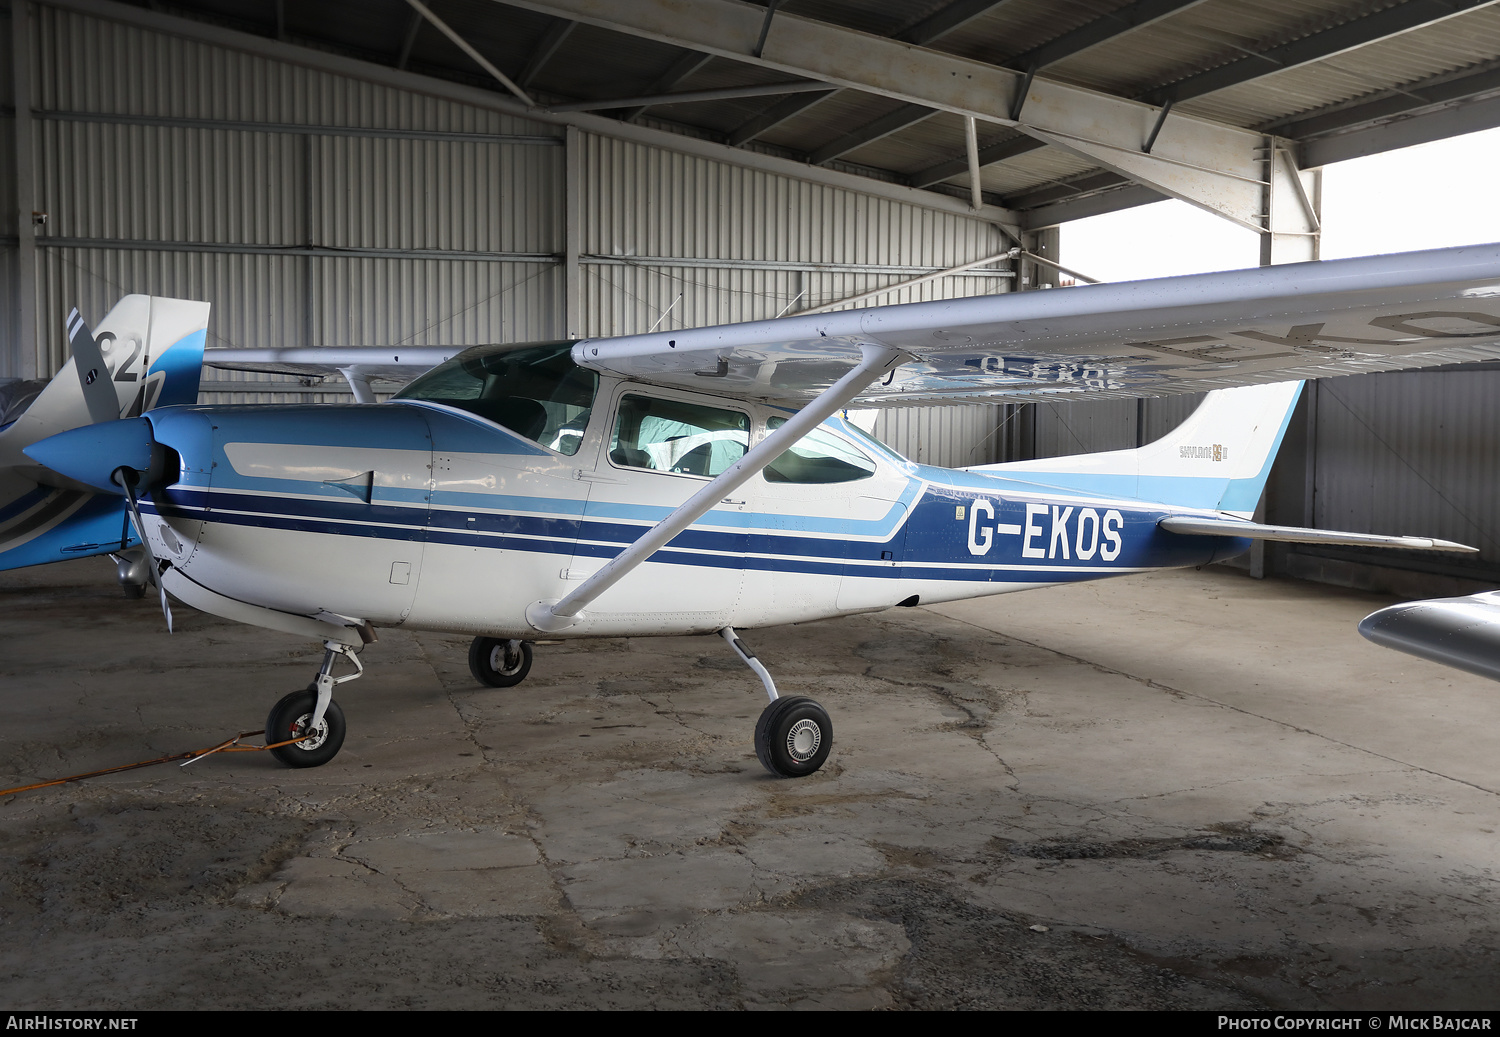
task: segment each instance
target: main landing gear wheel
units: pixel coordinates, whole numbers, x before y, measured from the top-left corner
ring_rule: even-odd
[[[271,749],[272,755],[288,766],[300,768],[320,766],[332,760],[341,748],[346,732],[345,717],[337,703],[330,701],[323,717],[309,737],[299,742]],[[298,737],[306,733],[317,703],[317,694],[314,687],[289,693],[273,707],[267,719],[265,737],[268,745]]]
[[[760,762],[773,774],[784,777],[802,777],[816,772],[828,757],[833,741],[831,720],[825,710],[815,701],[806,697],[787,697],[773,700],[761,714],[755,730],[755,749]]]
[[[532,644],[526,641],[476,637],[471,645],[469,653],[469,666],[475,679],[491,687],[512,687],[522,682],[528,674],[533,660]]]

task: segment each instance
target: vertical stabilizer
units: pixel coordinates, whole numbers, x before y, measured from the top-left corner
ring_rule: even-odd
[[[1140,448],[981,466],[970,470],[1006,475],[1051,487],[1148,501],[1183,507],[1219,510],[1248,519],[1253,513],[1303,386],[1300,381],[1211,391],[1189,419],[1162,438]]]
[[[158,406],[196,403],[210,306],[202,302],[133,295],[124,297],[91,333],[76,311],[68,323],[75,354],[16,419],[0,431],[0,570],[119,550],[134,542],[120,497],[109,494],[96,495],[41,468],[22,452],[24,448],[50,436],[100,420],[133,417]]]
[[[117,408],[107,419],[137,416],[153,407],[196,402],[210,307],[208,303],[137,295],[124,296],[94,330],[92,337],[103,365],[80,371],[78,358],[73,356],[16,421],[0,433],[0,466],[29,465],[20,448],[60,432],[94,422],[83,379],[90,378],[90,390],[100,378],[109,381]]]

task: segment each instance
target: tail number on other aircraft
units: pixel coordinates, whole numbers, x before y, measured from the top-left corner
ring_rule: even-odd
[[[1096,555],[1105,561],[1118,559],[1122,549],[1123,516],[1118,510],[1108,509],[1101,515],[1095,508],[1026,503],[1025,524],[995,523],[995,506],[989,499],[975,498],[970,506],[968,525],[968,549],[972,556],[988,555],[994,545],[996,536],[1022,536],[1022,558],[1031,558],[1092,560]]]

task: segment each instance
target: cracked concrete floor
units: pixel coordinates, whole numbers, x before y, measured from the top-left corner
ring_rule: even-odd
[[[0,990],[10,1008],[501,1007],[1178,1007],[1495,1008],[1500,920],[1494,845],[1500,822],[1500,697],[1496,685],[1364,644],[1353,624],[1387,599],[1218,571],[1159,574],[749,634],[785,693],[815,695],[832,713],[837,743],[828,767],[806,781],[772,780],[756,764],[750,737],[763,700],[758,684],[717,638],[629,639],[539,646],[530,679],[512,691],[480,689],[467,674],[464,638],[388,631],[366,654],[369,676],[340,690],[350,734],[341,755],[325,768],[294,772],[257,753],[144,770],[0,799]],[[123,601],[103,560],[0,575],[0,787],[142,759],[260,728],[269,705],[316,670],[315,646],[177,608],[178,634],[168,637],[153,603]]]

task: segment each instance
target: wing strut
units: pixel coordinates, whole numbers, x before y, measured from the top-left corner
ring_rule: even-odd
[[[748,452],[560,601],[536,601],[526,609],[527,623],[540,632],[558,632],[573,625],[584,608],[735,490],[853,399],[869,385],[900,364],[906,355],[894,348],[861,345],[863,361]]]

